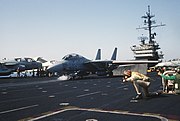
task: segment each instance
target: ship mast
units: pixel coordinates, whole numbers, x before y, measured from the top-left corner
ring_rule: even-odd
[[[142,36],[137,39],[140,39],[141,40],[141,44],[137,45],[133,45],[131,48],[131,49],[134,53],[134,56],[136,60],[158,60],[163,59],[164,54],[158,52],[160,51],[157,50],[162,49],[158,46],[160,45],[154,40],[156,35],[156,33],[151,31],[156,27],[165,26],[165,24],[162,24],[162,23],[158,25],[156,23],[154,19],[153,21],[153,17],[155,17],[155,15],[152,15],[150,10],[150,6],[148,6],[148,10],[145,14],[145,15],[140,18],[143,18],[144,19],[143,23],[143,27],[135,28],[138,29],[148,30],[148,37],[142,35]],[[154,66],[154,64],[148,64],[148,67]],[[146,43],[145,40],[149,40],[150,41]]]
[[[156,27],[164,26],[166,25],[161,23],[160,25],[152,25],[156,23],[155,20],[151,20],[154,16],[155,18],[155,15],[151,15],[150,7],[148,4],[148,12],[145,13],[147,14],[141,17],[142,18],[144,19],[144,25],[146,26],[137,28],[135,29],[141,29],[148,30],[149,34],[149,44],[153,44],[154,46],[155,41],[152,40],[155,39],[156,33],[152,33],[152,29]]]

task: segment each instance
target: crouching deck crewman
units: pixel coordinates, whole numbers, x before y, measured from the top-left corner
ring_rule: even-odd
[[[145,97],[149,97],[159,95],[159,93],[158,92],[152,93],[150,93],[148,89],[150,85],[151,84],[150,79],[149,77],[138,72],[131,72],[131,70],[126,70],[125,72],[124,70],[124,75],[123,82],[131,82],[135,90],[137,95],[132,99],[141,99],[143,97],[142,94],[142,93],[139,88],[141,87],[143,89]]]

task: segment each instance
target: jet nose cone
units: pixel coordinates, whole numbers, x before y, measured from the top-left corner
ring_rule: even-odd
[[[61,63],[56,64],[52,65],[47,68],[47,71],[51,73],[60,73],[58,74],[62,73],[63,69],[63,64]]]
[[[47,70],[48,72],[52,72],[54,70],[54,66],[52,65],[48,67]]]

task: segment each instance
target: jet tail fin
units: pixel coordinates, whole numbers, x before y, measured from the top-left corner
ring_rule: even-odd
[[[43,63],[47,62],[47,60],[46,60],[41,57],[37,57],[35,60],[40,62]]]
[[[117,54],[117,48],[115,48],[111,58],[111,60],[116,60]]]
[[[101,60],[101,49],[98,49],[95,60]]]

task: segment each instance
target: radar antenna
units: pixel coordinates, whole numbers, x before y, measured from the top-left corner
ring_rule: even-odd
[[[143,37],[143,33],[142,36],[138,37],[138,41],[139,39],[142,45],[146,44],[145,43],[145,40],[148,40],[148,37],[144,36]]]
[[[156,24],[155,20],[151,20],[154,16],[155,18],[155,15],[151,15],[150,7],[148,4],[148,12],[145,13],[147,14],[141,17],[142,18],[144,19],[144,25],[146,26],[137,28],[135,29],[141,29],[148,30],[149,34],[149,42],[150,44],[154,44],[156,42],[152,40],[155,39],[156,33],[152,33],[152,29],[156,27],[164,26],[166,25],[161,23],[160,25],[154,25],[152,24]]]

